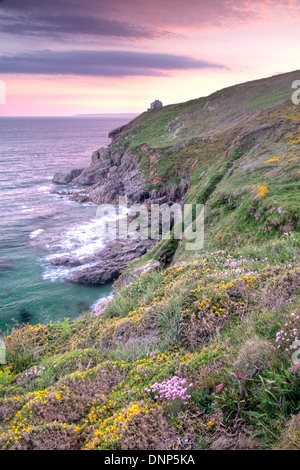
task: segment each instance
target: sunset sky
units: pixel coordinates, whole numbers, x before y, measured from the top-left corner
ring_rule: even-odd
[[[300,0],[96,0],[0,0],[0,79],[6,88],[6,104],[0,104],[0,116],[60,116],[68,116],[81,113],[139,113],[144,111],[153,100],[159,99],[165,104],[180,102],[206,95],[230,85],[299,69],[300,46]]]

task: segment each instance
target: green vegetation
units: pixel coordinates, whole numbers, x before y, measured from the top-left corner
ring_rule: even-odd
[[[235,446],[246,445],[250,448],[270,448],[277,444],[289,421],[299,406],[299,372],[291,370],[291,353],[276,348],[276,332],[282,328],[291,314],[299,309],[299,287],[300,271],[295,262],[274,265],[260,258],[254,261],[251,254],[206,253],[192,263],[171,266],[163,272],[146,274],[126,288],[120,289],[102,317],[84,317],[74,321],[32,326],[17,326],[7,337],[7,365],[2,367],[0,377],[1,389],[0,415],[2,420],[1,446],[5,449],[57,448],[118,449],[133,449],[159,445],[160,439],[184,446],[188,435],[190,448],[211,446],[216,440],[239,431],[247,441],[232,440]],[[187,405],[156,400],[144,390],[155,382],[161,382],[175,375],[186,379],[193,384],[190,401]],[[300,254],[289,239],[290,258]],[[144,436],[142,440],[133,439],[134,434]],[[215,388],[221,385],[223,389],[217,394]],[[293,435],[297,446],[297,431]],[[153,287],[145,291],[148,284]]]
[[[115,285],[115,295],[100,317],[86,313],[77,319],[43,325],[18,325],[3,335],[7,353],[7,364],[0,366],[0,449],[180,449],[300,449],[300,379],[299,354],[282,343],[278,331],[285,338],[297,338],[300,327],[299,203],[300,109],[289,100],[283,102],[287,88],[298,72],[231,87],[205,98],[143,114],[129,124],[112,145],[117,149],[127,149],[137,153],[149,190],[169,194],[185,182],[189,185],[182,202],[205,204],[205,241],[203,250],[185,251],[185,239],[175,241],[173,231],[169,240],[162,240],[142,258],[131,264]],[[174,399],[156,396],[149,388],[156,383],[160,385],[175,377],[186,380],[189,395],[184,402],[177,393]],[[152,261],[160,261],[160,268],[134,278],[134,271]],[[122,286],[122,280],[131,277],[131,284]]]
[[[291,87],[287,87],[282,89],[275,92],[268,92],[258,96],[258,97],[251,101],[249,105],[250,108],[266,108],[278,103],[278,102],[282,101],[283,102],[289,99],[291,94]]]

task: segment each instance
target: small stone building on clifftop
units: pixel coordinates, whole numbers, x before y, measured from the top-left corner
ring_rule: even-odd
[[[163,107],[163,105],[161,101],[160,100],[156,100],[152,103],[151,104],[149,109],[148,107],[148,111],[155,110],[153,109],[158,109],[162,107]]]

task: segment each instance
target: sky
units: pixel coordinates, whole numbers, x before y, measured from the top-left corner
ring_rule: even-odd
[[[201,97],[231,85],[299,69],[300,45],[300,0],[95,0],[0,0],[0,116],[71,116],[75,114],[140,113],[147,109],[152,101],[159,99],[166,105]]]

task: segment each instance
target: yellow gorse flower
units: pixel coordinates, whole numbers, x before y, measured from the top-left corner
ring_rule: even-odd
[[[267,194],[269,193],[269,190],[267,186],[263,185],[253,185],[252,184],[251,189],[255,189],[257,192],[257,198],[262,198]]]

